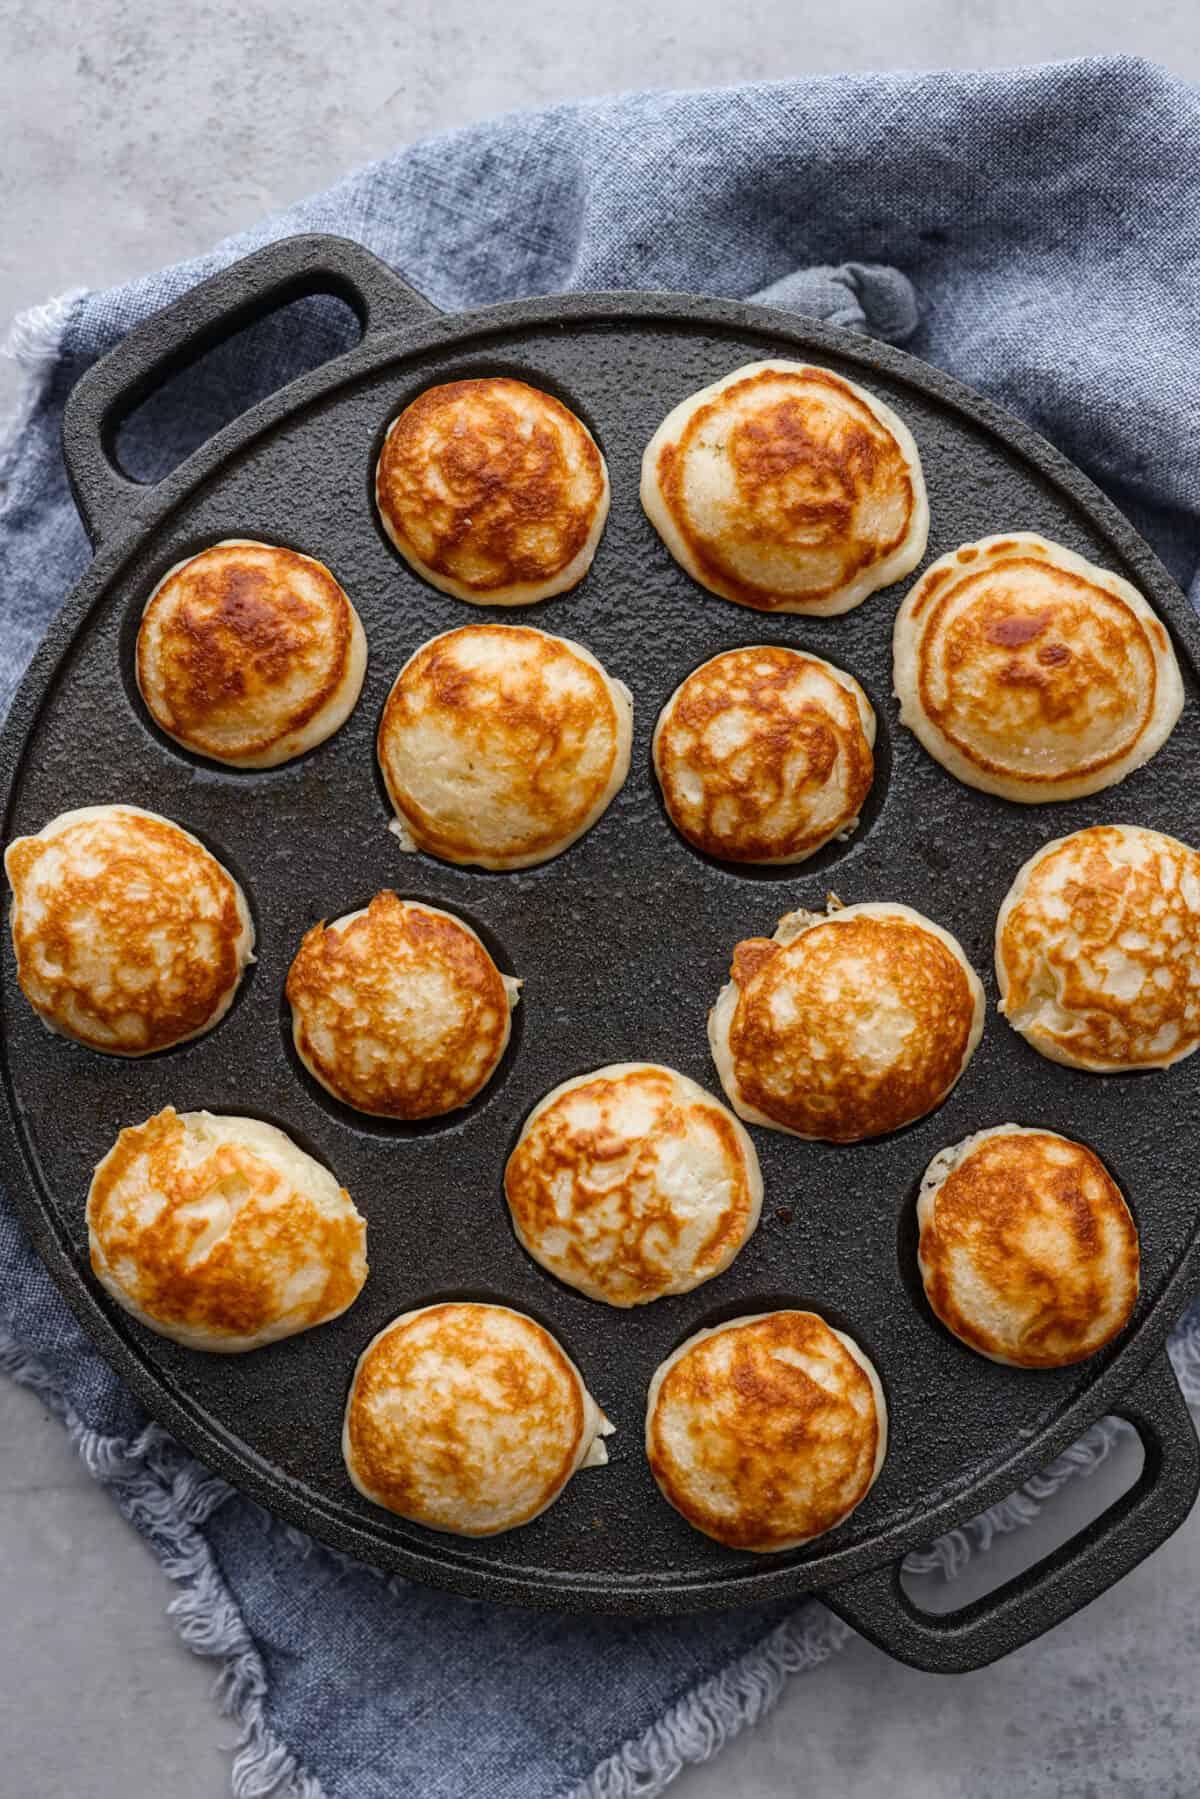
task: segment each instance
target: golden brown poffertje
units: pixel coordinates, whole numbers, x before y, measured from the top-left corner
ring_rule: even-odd
[[[247,1352],[331,1320],[351,1306],[366,1280],[365,1222],[332,1174],[280,1130],[257,1119],[175,1111],[171,1106],[138,1126],[127,1128],[95,1170],[86,1206],[92,1268],[117,1303],[152,1330],[192,1349],[226,1353]]]
[[[1039,1053],[1054,1061],[1099,1073],[1170,1066],[1200,1047],[1200,852],[1174,838],[1137,825],[1096,825],[1048,843],[1021,868],[1001,906],[995,927],[995,957],[1001,1013]]]
[[[948,772],[972,786],[1022,803],[1039,804],[1087,795],[1120,781],[1159,750],[1178,719],[1183,703],[1182,679],[1165,626],[1142,596],[1126,580],[1037,535],[1017,532],[965,544],[934,562],[902,603],[894,627],[894,683],[903,721]]]
[[[377,466],[376,499],[386,533],[412,567],[439,590],[479,605],[526,605],[562,592],[580,581],[593,560],[609,509],[609,478],[600,450],[583,422],[554,396],[510,377],[494,376],[456,381],[428,388],[407,406],[390,426]]]
[[[612,1429],[585,1387],[581,1374],[552,1336],[532,1319],[505,1306],[447,1301],[399,1316],[374,1338],[358,1361],[345,1413],[342,1454],[352,1483],[368,1500],[430,1529],[475,1537],[492,1535],[529,1522],[555,1501],[576,1470],[608,1461],[603,1439]]]
[[[492,1077],[507,1047],[520,981],[502,974],[475,932],[453,914],[396,896],[385,889],[365,908],[308,930],[288,974],[286,986],[297,1053],[315,1079],[339,1100],[365,1113],[407,1120],[435,1117],[465,1106]]]
[[[366,640],[358,614],[329,570],[321,562],[289,549],[248,540],[226,540],[173,567],[148,600],[137,638],[136,680],[150,713],[166,734],[198,754],[236,768],[266,768],[280,765],[326,740],[342,726],[358,699],[367,665]]]
[[[378,733],[378,759],[396,817],[392,829],[405,850],[421,850],[447,861],[496,869],[522,868],[546,861],[571,845],[598,820],[627,777],[632,733],[632,699],[624,684],[610,676],[590,651],[577,643],[525,626],[490,624],[463,627],[434,638],[418,649],[398,675],[385,706]]]
[[[126,1057],[147,1055],[193,1038],[213,1027],[230,1007],[247,963],[253,960],[254,928],[240,884],[194,836],[168,819],[127,805],[103,805],[62,813],[33,835],[13,840],[5,852],[5,868],[13,893],[11,925],[20,988],[48,1028],[97,1050]]]
[[[991,1360],[1026,1368],[1057,1367],[1081,1361],[1111,1341],[1126,1325],[1139,1295],[1139,1248],[1136,1228],[1120,1190],[1098,1157],[1087,1147],[1053,1132],[1008,1124],[980,1132],[936,1156],[925,1173],[918,1202],[920,1268],[929,1304],[950,1332]]]
[[[912,571],[924,553],[930,517],[917,445],[903,420],[877,396],[828,369],[774,359],[741,367],[678,404],[654,433],[642,460],[642,506],[672,555],[693,578],[718,595],[763,612],[841,614]]]
[[[956,939],[937,924],[902,904],[871,903],[842,907],[835,900],[825,915],[797,911],[781,920],[773,939],[748,939],[735,948],[731,975],[708,1019],[710,1044],[723,1087],[741,1118],[803,1137],[850,1142],[896,1130],[938,1107],[963,1073],[982,1035],[985,1005],[982,987]]]
[[[625,1308],[689,1290],[725,1270],[757,1226],[763,1189],[756,1152],[745,1129],[725,1107],[688,1078],[660,1064],[615,1064],[569,1080],[550,1092],[531,1112],[505,1170],[505,1190],[517,1237],[542,1267],[592,1298]]]
[[[667,810],[675,826],[694,847],[717,858],[759,864],[801,862],[834,838],[848,836],[856,825],[874,777],[875,714],[858,681],[821,658],[782,646],[756,645],[727,651],[702,664],[678,687],[661,712],[653,739],[654,765]]]
[[[783,1310],[734,1320],[697,1333],[664,1361],[649,1388],[645,1441],[650,1468],[665,1498],[695,1528],[732,1549],[764,1553],[785,1551],[835,1528],[861,1503],[876,1479],[887,1449],[887,1410],[879,1378],[868,1356],[847,1336],[810,1311]]]

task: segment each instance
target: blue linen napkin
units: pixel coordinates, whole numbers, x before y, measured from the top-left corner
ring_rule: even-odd
[[[133,325],[227,262],[278,235],[324,229],[358,238],[445,309],[564,289],[664,288],[758,298],[902,342],[1027,418],[1109,491],[1200,604],[1200,104],[1198,90],[1141,61],[1097,59],[1009,72],[842,76],[712,92],[640,94],[510,117],[424,142],[367,169],[199,259],[109,292],[73,295],[18,320],[13,348],[33,375],[22,414],[0,452],[0,708],[89,550],[67,491],[58,445],[63,402],[75,378]],[[234,1790],[315,1799],[542,1799],[551,1795],[652,1799],[685,1762],[704,1759],[769,1706],[787,1676],[829,1656],[849,1633],[815,1603],[679,1621],[578,1620],[469,1603],[384,1576],[339,1557],[272,1519],[197,1465],[152,1423],[81,1334],[0,1195],[0,1366],[40,1390],[181,1590],[173,1608],[186,1641],[221,1661],[221,1697],[245,1727]],[[148,478],[160,473],[246,404],[344,344],[335,314],[318,304],[211,358],[145,409],[124,449],[128,465]],[[1106,1451],[1112,1432],[1102,1425],[1022,1494],[913,1560],[948,1571]],[[1174,1353],[1191,1395],[1200,1401],[1200,1311],[1177,1332]]]

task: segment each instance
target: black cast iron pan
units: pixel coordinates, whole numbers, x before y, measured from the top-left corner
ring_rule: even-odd
[[[890,348],[760,307],[675,296],[625,294],[536,299],[452,319],[437,312],[352,242],[311,236],[277,243],[223,272],[135,331],[74,389],[63,435],[72,485],[98,553],[34,659],[3,734],[4,837],[35,830],[65,807],[123,799],[173,816],[208,842],[243,882],[257,918],[260,957],[231,1012],[213,1034],[145,1062],[117,1062],[46,1034],[17,992],[5,933],[3,1112],[4,1170],[34,1240],[81,1321],[149,1409],[207,1463],[284,1517],[345,1551],[422,1581],[514,1604],[647,1613],[746,1605],[814,1591],[893,1655],[933,1669],[976,1667],[1040,1633],[1108,1587],[1179,1525],[1200,1482],[1196,1438],[1163,1346],[1198,1277],[1195,1171],[1200,1129],[1194,1062],[1152,1076],[1098,1078],[1041,1060],[996,1015],[989,943],[997,907],[1017,867],[1046,839],[1096,820],[1140,822],[1200,841],[1200,628],[1153,554],[1085,478],[1028,430],[941,374]],[[637,504],[639,456],[654,427],[679,399],[742,362],[778,354],[822,361],[879,392],[914,428],[931,492],[930,556],[991,531],[1034,528],[1127,575],[1172,626],[1189,693],[1181,724],[1156,760],[1106,795],[1043,808],[1015,807],[955,783],[898,727],[889,685],[893,591],[836,620],[759,617],[701,592],[670,560]],[[832,885],[845,902],[894,897],[951,927],[989,985],[984,1045],[943,1109],[895,1137],[842,1149],[756,1132],[768,1194],[759,1232],[726,1275],[690,1295],[618,1313],[557,1284],[518,1247],[502,1201],[501,1170],[525,1113],[548,1088],[574,1073],[621,1059],[664,1059],[714,1089],[704,1021],[739,938],[770,932],[784,910],[821,904]],[[613,475],[613,511],[592,572],[576,591],[529,610],[530,621],[581,640],[634,689],[637,738],[629,783],[594,830],[559,860],[524,873],[490,874],[398,854],[374,769],[373,740],[382,701],[400,664],[426,637],[479,615],[416,579],[382,536],[370,502],[372,465],[388,420],[426,383],[480,371],[511,371],[559,394],[595,431]],[[120,1129],[168,1104],[262,1114],[327,1160],[368,1217],[371,1276],[359,1302],[336,1323],[243,1359],[195,1354],[150,1335],[113,1306],[88,1273],[83,1211],[90,1170]],[[373,1508],[349,1486],[338,1455],[340,1417],[355,1356],[394,1314],[448,1293],[497,1298],[533,1314],[557,1333],[617,1426],[609,1469],[580,1474],[549,1513],[518,1533],[478,1542],[433,1535]],[[803,1550],[769,1559],[728,1552],[692,1531],[657,1495],[640,1446],[645,1390],[656,1364],[700,1325],[782,1303],[816,1307],[862,1342],[882,1374],[892,1419],[891,1449],[876,1488],[843,1528]],[[1094,1145],[1128,1194],[1142,1231],[1143,1295],[1125,1337],[1084,1366],[1042,1374],[1006,1369],[970,1353],[939,1326],[922,1300],[915,1261],[915,1186],[937,1148],[1007,1119],[1061,1130]],[[328,562],[360,610],[371,646],[368,679],[354,717],[335,739],[286,768],[245,774],[202,764],[156,733],[138,699],[130,664],[145,596],[171,563],[231,535],[285,543]],[[417,1129],[376,1123],[340,1108],[304,1075],[288,1043],[281,988],[304,928],[355,908],[386,885],[462,913],[525,986],[512,1047],[497,1078],[468,1111]],[[743,872],[701,860],[666,823],[650,772],[649,739],[658,709],[685,673],[724,647],[762,640],[809,646],[859,678],[880,715],[878,784],[860,831],[798,870]],[[1010,1492],[1108,1411],[1133,1420],[1147,1451],[1140,1481],[1100,1520],[1018,1581],[945,1619],[919,1613],[899,1587],[900,1557]],[[204,351],[285,302],[310,293],[341,296],[363,324],[358,346],[255,406],[154,487],[131,482],[114,463],[114,431],[140,400]]]

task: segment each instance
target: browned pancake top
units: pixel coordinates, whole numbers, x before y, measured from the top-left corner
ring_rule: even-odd
[[[997,922],[996,961],[1005,992],[1001,1010],[1043,1053],[1101,1071],[1140,1066],[1160,1066],[1191,1052],[1200,1041],[1200,853],[1177,840],[1143,827],[1098,825],[1081,830],[1051,845],[1022,873]]]
[[[6,852],[5,864],[14,895],[12,930],[19,984],[32,1005],[52,1027],[96,1049],[135,1056],[162,1049],[200,1032],[236,988],[249,947],[235,883],[216,858],[171,821],[117,806],[97,816],[80,815],[52,834],[17,839]]]
[[[668,704],[655,737],[655,764],[668,813],[692,845],[715,857],[739,861],[796,860],[814,851],[858,817],[874,778],[873,755],[856,696],[819,659],[784,646],[735,648],[709,661],[687,678]]]
[[[137,679],[149,709],[163,729],[198,752],[220,760],[259,759],[303,731],[334,698],[347,679],[354,616],[342,588],[324,566],[290,549],[256,543],[218,543],[171,574],[151,599],[138,632]]]
[[[955,1335],[984,1354],[1024,1367],[1057,1367],[1089,1357],[1121,1331],[1132,1312],[1138,1293],[1139,1255],[1137,1232],[1121,1192],[1097,1156],[1084,1146],[1049,1132],[1018,1131],[991,1135],[965,1152],[937,1190],[931,1216],[920,1232],[920,1261],[927,1295],[935,1312]]]
[[[508,1309],[467,1302],[449,1302],[408,1315],[380,1335],[362,1357],[351,1391],[344,1436],[347,1459],[358,1481],[377,1503],[416,1522],[466,1535],[486,1535],[527,1522],[556,1495],[576,1467],[586,1420],[579,1378],[556,1342],[539,1324]]]
[[[401,899],[387,889],[376,896],[362,915],[333,930],[320,922],[306,933],[287,977],[286,994],[292,1008],[296,1048],[317,1077],[342,1101],[364,1112],[411,1120],[441,1115],[468,1103],[494,1070],[509,1034],[509,1003],[502,976],[478,937],[451,916]]]
[[[398,546],[436,575],[449,578],[480,599],[523,585],[537,586],[559,575],[584,548],[606,495],[605,469],[598,447],[579,420],[555,397],[507,376],[460,380],[427,389],[406,408],[388,433],[377,470],[377,501]]]
[[[918,503],[911,471],[896,437],[847,382],[826,369],[785,372],[767,366],[721,389],[691,414],[677,439],[662,446],[656,471],[663,503],[704,579],[729,598],[769,612],[784,598],[812,603],[826,599],[898,549],[912,529]],[[716,495],[709,479],[700,480],[692,467],[717,451],[728,472]]]
[[[729,1033],[733,1066],[742,1099],[775,1121],[806,1136],[849,1142],[900,1128],[938,1105],[959,1076],[971,1038],[977,1002],[964,965],[940,937],[908,918],[862,914],[820,921],[787,944],[754,938],[736,946],[731,973],[740,990]]]
[[[926,574],[910,604],[918,634],[916,680],[921,707],[927,718],[968,763],[983,772],[1048,790],[1129,758],[1156,716],[1157,658],[1170,653],[1165,629],[1157,619],[1141,616],[1118,591],[1057,560],[1052,550],[1035,542],[991,540],[985,548],[968,544]]]
[[[667,1498],[693,1526],[730,1547],[760,1551],[778,1550],[831,1529],[861,1501],[874,1480],[881,1427],[874,1390],[865,1370],[823,1320],[809,1312],[780,1311],[718,1330],[692,1344],[667,1370],[647,1419],[647,1452],[654,1477]]]
[[[288,1319],[292,1330],[318,1323],[347,1308],[366,1279],[365,1224],[341,1188],[342,1208],[325,1207],[251,1146],[233,1141],[215,1142],[198,1156],[184,1120],[169,1106],[143,1124],[125,1129],[96,1171],[87,1203],[93,1264],[133,1305],[169,1330],[180,1327],[212,1339],[252,1337]]]

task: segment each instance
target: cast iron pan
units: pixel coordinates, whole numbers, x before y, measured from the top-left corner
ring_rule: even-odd
[[[74,389],[63,435],[72,485],[98,554],[33,661],[2,738],[6,841],[68,807],[123,799],[168,814],[204,839],[245,885],[259,926],[259,958],[230,1014],[210,1036],[144,1062],[117,1062],[47,1034],[18,994],[5,936],[3,1096],[5,1171],[34,1240],[84,1326],[153,1414],[207,1463],[279,1514],[342,1550],[424,1582],[514,1604],[647,1613],[745,1605],[813,1591],[893,1655],[936,1670],[976,1667],[1030,1639],[1107,1588],[1182,1522],[1200,1481],[1196,1440],[1163,1343],[1197,1283],[1195,1170],[1200,1133],[1195,1063],[1144,1076],[1097,1078],[1043,1061],[996,1015],[989,943],[997,907],[1017,867],[1046,839],[1097,820],[1140,822],[1200,841],[1200,628],[1151,551],[1077,470],[998,409],[898,351],[761,307],[675,296],[605,295],[536,299],[453,319],[438,313],[352,242],[311,236],[275,244],[207,282],[132,334]],[[1181,724],[1155,760],[1109,794],[1044,808],[1015,807],[955,783],[899,728],[889,686],[894,590],[835,620],[760,617],[703,593],[671,560],[639,510],[639,456],[653,429],[676,401],[739,364],[771,354],[814,359],[871,386],[909,421],[923,453],[933,520],[928,556],[992,531],[1034,528],[1123,573],[1146,593],[1173,629],[1189,692]],[[502,1200],[501,1169],[526,1112],[568,1075],[621,1059],[662,1059],[715,1089],[704,1022],[739,938],[771,932],[783,911],[822,905],[830,886],[847,902],[891,898],[910,903],[955,931],[989,986],[987,1033],[965,1077],[937,1114],[885,1140],[838,1149],[756,1131],[768,1195],[759,1232],[726,1274],[690,1295],[619,1313],[556,1283],[518,1247]],[[588,644],[636,695],[636,743],[630,781],[593,832],[557,861],[524,873],[490,874],[400,855],[390,834],[372,746],[383,700],[401,663],[426,637],[481,616],[413,576],[381,535],[370,498],[373,464],[387,422],[428,383],[484,371],[512,372],[559,394],[595,431],[613,475],[613,511],[593,569],[580,588],[521,615]],[[242,1359],[191,1353],[143,1331],[101,1293],[88,1270],[83,1205],[92,1166],[116,1135],[168,1103],[268,1117],[329,1163],[368,1217],[371,1275],[360,1301],[336,1323]],[[396,1313],[451,1293],[511,1302],[556,1332],[617,1426],[609,1469],[579,1474],[552,1510],[518,1533],[476,1542],[431,1534],[372,1507],[349,1486],[339,1456],[340,1415],[356,1354]],[[641,1449],[644,1396],[655,1365],[698,1326],[781,1304],[816,1307],[859,1339],[882,1373],[892,1420],[891,1451],[871,1496],[843,1527],[807,1549],[771,1558],[729,1552],[695,1533],[659,1498]],[[1134,1321],[1118,1344],[1082,1366],[1049,1373],[1011,1371],[952,1340],[923,1303],[915,1261],[914,1192],[931,1154],[975,1129],[1012,1119],[1080,1136],[1100,1153],[1129,1197],[1141,1229],[1144,1285]],[[144,599],[168,565],[233,535],[283,543],[327,561],[360,609],[371,663],[359,707],[337,738],[282,770],[239,774],[197,761],[157,733],[135,693],[131,649]],[[291,1051],[281,990],[304,928],[362,905],[385,884],[462,914],[525,985],[510,1054],[484,1095],[465,1112],[418,1128],[375,1123],[339,1107],[304,1075]],[[797,870],[743,872],[700,859],[667,824],[650,771],[649,741],[658,708],[687,672],[723,648],[753,641],[793,643],[829,657],[859,678],[879,713],[878,783],[858,833]],[[1100,1520],[1018,1581],[947,1619],[918,1612],[899,1587],[900,1557],[1012,1491],[1108,1411],[1134,1422],[1147,1452],[1141,1480]],[[252,408],[152,488],[131,482],[114,463],[114,430],[144,396],[208,348],[287,301],[319,292],[348,300],[364,328],[359,346]]]

